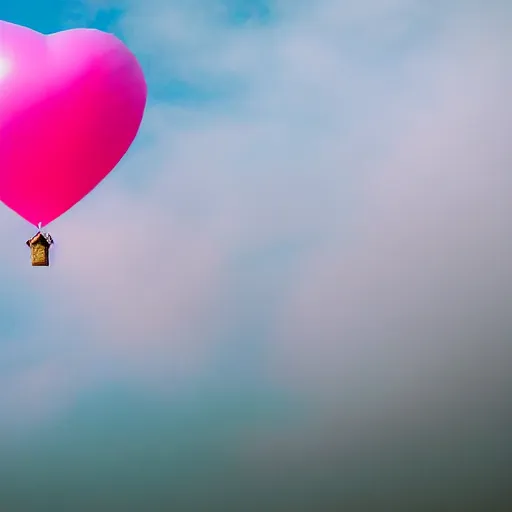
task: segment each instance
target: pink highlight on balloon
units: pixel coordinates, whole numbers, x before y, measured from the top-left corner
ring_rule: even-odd
[[[46,36],[27,28],[0,21],[0,200],[33,225],[46,225],[67,211],[97,186],[121,160],[136,136],[143,117],[147,96],[147,87],[142,70],[135,57],[122,42],[113,35],[91,29],[73,29]]]

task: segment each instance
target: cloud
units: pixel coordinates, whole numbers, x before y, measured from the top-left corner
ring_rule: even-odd
[[[459,365],[497,349],[497,359],[506,355],[505,339],[510,328],[506,313],[510,287],[507,264],[512,248],[507,235],[510,208],[507,196],[511,155],[507,141],[507,127],[512,116],[506,100],[511,77],[503,68],[503,34],[475,35],[473,26],[462,31],[448,32],[424,61],[412,63],[412,73],[416,78],[403,101],[394,103],[397,113],[382,136],[388,141],[387,154],[376,160],[367,172],[361,210],[354,215],[356,223],[348,236],[341,238],[339,232],[321,246],[304,268],[296,288],[291,290],[278,337],[283,341],[282,367],[295,367],[298,382],[313,386],[327,380],[332,393],[345,395],[340,386],[364,385],[378,392],[397,392],[396,386],[414,397],[418,390],[403,383],[425,377],[441,392]],[[431,95],[423,102],[414,95],[426,89]],[[389,387],[380,379],[389,379]]]
[[[503,497],[509,460],[511,289],[510,199],[510,90],[508,8],[503,2],[421,2],[412,0],[273,2],[269,16],[234,21],[224,2],[190,2],[122,2],[126,11],[116,28],[143,61],[153,94],[140,137],[121,165],[97,190],[49,228],[56,241],[51,269],[31,269],[24,241],[32,234],[9,211],[0,212],[0,235],[13,243],[2,254],[2,278],[10,290],[3,315],[11,321],[0,340],[0,428],[31,428],[72,408],[83,397],[118,383],[166,398],[155,408],[175,413],[197,389],[210,408],[194,402],[194,421],[211,429],[213,417],[220,424],[200,449],[215,445],[215,470],[206,476],[229,495],[258,492],[264,510],[294,494],[297,509],[338,510],[341,502],[349,510],[410,510],[479,507],[481,496]],[[187,98],[173,94],[176,79],[189,86]],[[212,414],[225,399],[235,412]],[[279,414],[273,411],[266,393],[278,398]],[[218,469],[220,459],[232,470],[230,479]],[[197,449],[197,431],[187,441]],[[178,431],[169,445],[180,446]],[[155,445],[165,436],[153,435]]]
[[[206,3],[150,2],[143,7],[127,2],[118,30],[145,63],[149,80],[163,90],[174,79],[220,94],[212,101],[185,104],[153,98],[138,142],[117,171],[80,205],[52,226],[54,264],[46,275],[15,267],[38,306],[27,327],[46,319],[53,327],[52,334],[33,341],[44,345],[39,358],[43,374],[49,358],[54,358],[55,373],[79,381],[75,390],[129,373],[172,389],[167,379],[196,377],[214,367],[229,338],[248,339],[255,325],[261,326],[262,356],[255,373],[290,391],[332,405],[333,396],[373,406],[376,394],[399,402],[408,392],[412,400],[434,387],[441,394],[447,382],[456,387],[457,372],[467,373],[486,347],[489,367],[508,354],[500,339],[508,328],[507,227],[507,166],[511,165],[505,128],[511,120],[507,99],[510,76],[504,63],[507,37],[497,2],[484,11],[476,1],[463,9],[454,1],[438,12],[438,5],[406,0],[343,3],[324,0],[312,4],[278,1],[268,20],[232,25],[225,11],[207,8]],[[247,345],[230,344],[236,365]],[[479,367],[482,379],[488,378],[487,367]]]

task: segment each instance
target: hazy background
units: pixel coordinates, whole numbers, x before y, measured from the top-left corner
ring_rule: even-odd
[[[0,283],[0,512],[164,511],[307,512],[498,512],[512,510],[512,370],[512,171],[512,65],[512,3],[507,0],[226,0],[0,1],[0,17],[47,33],[82,25],[114,32],[136,53],[146,72],[151,99],[139,138],[116,171],[87,198],[49,227],[55,241],[50,269],[32,269],[26,244],[34,229],[5,207],[0,208]]]

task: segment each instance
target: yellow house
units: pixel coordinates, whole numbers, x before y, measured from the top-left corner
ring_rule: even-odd
[[[39,232],[25,243],[29,246],[31,250],[31,258],[32,266],[49,266],[49,249],[53,242],[51,236],[47,233]]]

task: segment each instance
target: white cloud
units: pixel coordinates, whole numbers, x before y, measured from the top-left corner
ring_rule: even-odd
[[[456,374],[481,359],[482,363],[474,377],[487,380],[494,370],[484,363],[484,354],[494,353],[494,363],[508,353],[503,341],[511,327],[506,311],[511,298],[508,265],[512,250],[507,234],[510,203],[508,199],[509,169],[512,157],[506,138],[512,112],[506,100],[511,77],[504,72],[504,35],[480,29],[480,33],[473,31],[449,32],[425,60],[412,64],[419,83],[402,103],[395,104],[400,113],[388,130],[392,134],[387,156],[376,161],[367,181],[364,209],[359,212],[355,240],[336,240],[318,248],[317,255],[309,262],[286,307],[280,334],[284,344],[279,365],[285,374],[295,373],[295,382],[342,399],[355,391],[387,395],[398,402],[405,393],[415,400],[432,385],[436,393],[449,393],[446,386],[462,376]],[[413,95],[426,86],[432,94],[424,103]],[[472,385],[467,393],[476,392]]]
[[[43,312],[57,329],[52,342],[60,364],[76,368],[83,385],[127,371],[150,379],[205,369],[216,343],[236,320],[232,311],[258,311],[266,300],[280,305],[267,320],[275,323],[268,358],[281,385],[328,398],[342,387],[348,401],[361,391],[390,393],[407,380],[419,394],[424,382],[454,374],[456,356],[466,357],[486,337],[487,347],[502,350],[497,334],[508,328],[507,227],[510,154],[506,137],[511,114],[507,99],[511,76],[505,65],[508,37],[494,11],[472,3],[467,12],[451,4],[445,15],[421,2],[405,1],[340,3],[326,0],[307,5],[280,1],[278,21],[269,25],[229,28],[195,4],[186,9],[177,3],[129,5],[121,27],[131,48],[150,55],[149,74],[203,81],[235,80],[240,86],[232,99],[198,107],[175,107],[157,103],[148,112],[140,144],[105,184],[54,225],[54,266],[33,284],[44,287]],[[294,279],[275,292],[271,257],[268,268],[233,270],[243,254],[272,251],[285,244],[300,246],[289,262]],[[137,179],[141,188],[133,190],[124,174]],[[494,335],[485,330],[486,322],[492,324]]]

